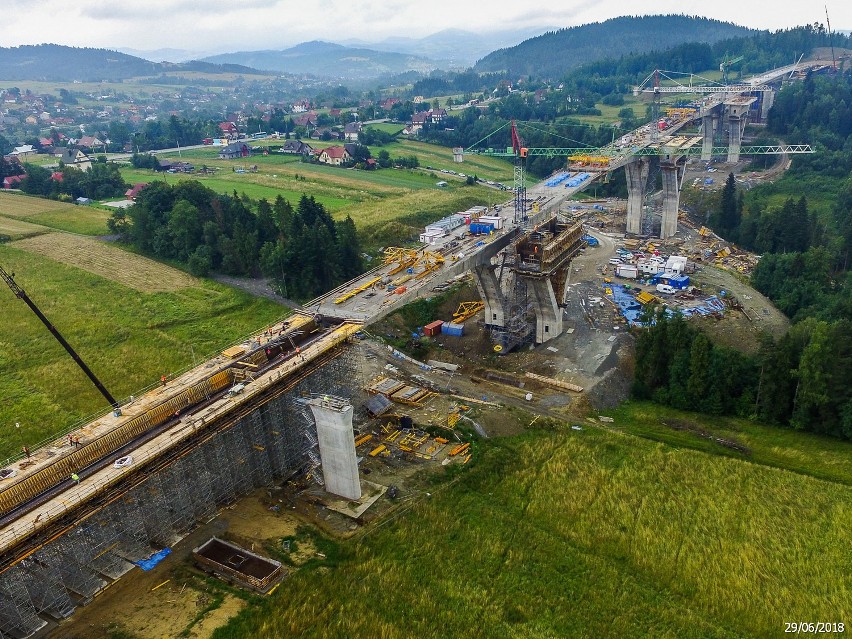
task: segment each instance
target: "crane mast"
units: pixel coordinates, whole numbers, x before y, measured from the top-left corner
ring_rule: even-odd
[[[18,298],[24,301],[62,346],[93,383],[99,391],[114,409],[118,409],[119,404],[71,346],[31,299],[23,289],[15,282],[13,275],[8,273],[0,266],[0,276]]]
[[[519,134],[514,120],[511,121],[511,138],[514,157],[514,223],[521,224],[527,220],[526,207],[525,166],[528,149],[523,146],[523,142]]]

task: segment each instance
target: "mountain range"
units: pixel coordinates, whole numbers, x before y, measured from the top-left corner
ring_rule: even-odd
[[[4,48],[0,47],[0,74],[4,80],[87,81],[115,81],[133,77],[153,76],[172,71],[199,71],[209,73],[229,73],[258,74],[256,70],[236,65],[219,65],[207,62],[194,61],[183,63],[156,63],[113,50],[92,48],[78,48],[52,44],[43,44]]]
[[[202,61],[220,64],[237,64],[264,70],[297,74],[309,74],[351,80],[361,80],[391,74],[396,74],[412,71],[427,73],[442,66],[439,62],[423,57],[402,53],[350,47],[322,41],[311,41],[283,50],[244,51],[204,57]]]

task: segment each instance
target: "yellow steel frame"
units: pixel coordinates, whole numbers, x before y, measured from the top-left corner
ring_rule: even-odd
[[[480,301],[469,301],[467,302],[461,302],[457,310],[453,316],[453,323],[462,323],[474,316],[485,307],[484,302]]]
[[[377,283],[381,281],[381,277],[376,277],[356,288],[335,299],[334,303],[339,304],[344,302],[371,288]]]
[[[384,252],[384,265],[399,264],[387,273],[392,275],[404,270],[415,266],[418,262],[420,258],[417,249],[408,249],[396,247],[387,247]]]

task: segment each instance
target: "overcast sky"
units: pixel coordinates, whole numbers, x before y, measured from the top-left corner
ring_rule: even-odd
[[[128,47],[146,50],[170,48],[215,52],[287,47],[310,39],[338,41],[350,39],[379,40],[391,36],[421,37],[444,29],[455,28],[479,32],[525,27],[569,27],[627,14],[680,13],[714,18],[756,28],[773,30],[825,20],[824,4],[789,0],[765,2],[734,0],[647,0],[643,3],[620,0],[155,0],[2,0],[3,18],[0,22],[0,46],[47,43],[111,48]],[[852,1],[828,0],[832,29],[852,29]]]

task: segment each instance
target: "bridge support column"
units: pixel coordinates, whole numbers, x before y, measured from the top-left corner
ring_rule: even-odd
[[[739,160],[743,132],[746,122],[745,118],[731,114],[729,117],[729,147],[727,159],[727,163],[737,163]]]
[[[663,192],[662,215],[660,234],[661,240],[674,236],[677,230],[679,200],[681,181],[683,173],[676,161],[666,161],[661,163]]]
[[[643,158],[639,158],[626,164],[626,175],[628,195],[627,208],[627,233],[641,234],[641,222],[645,190],[650,170],[650,160]]]
[[[563,318],[560,304],[561,300],[557,300],[556,293],[549,278],[542,277],[540,278],[525,278],[527,281],[529,294],[534,301],[536,320],[536,328],[535,343],[541,344],[559,336],[563,330]]]
[[[703,117],[703,130],[702,149],[701,160],[706,161],[712,159],[712,151],[716,135],[719,125],[719,117],[717,113],[713,113]]]
[[[312,399],[307,402],[313,414],[316,424],[324,483],[327,491],[350,500],[358,500],[361,496],[361,489],[352,424],[353,408],[350,402],[330,395]]]
[[[761,122],[767,122],[769,111],[774,103],[775,91],[771,89],[762,92],[760,118]]]
[[[506,324],[505,311],[505,297],[501,289],[494,267],[490,265],[483,265],[473,269],[477,288],[485,305],[484,311],[485,325],[491,327],[503,328]]]

